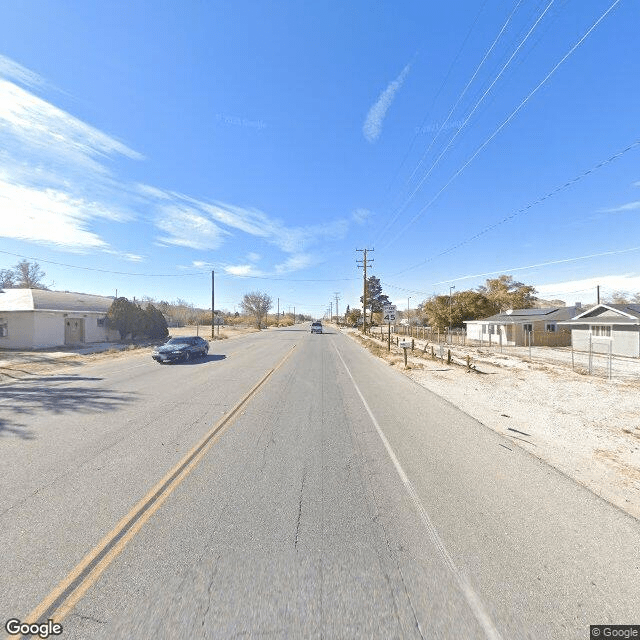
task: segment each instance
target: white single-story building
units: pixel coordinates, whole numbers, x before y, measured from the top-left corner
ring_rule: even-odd
[[[506,346],[527,346],[530,339],[532,345],[555,346],[568,346],[570,342],[570,331],[560,331],[559,323],[573,317],[582,308],[579,302],[570,307],[511,309],[480,320],[465,321],[467,333],[467,340],[473,340],[489,344],[502,344]]]
[[[570,319],[559,324],[571,328],[572,342],[574,349],[599,353],[607,353],[611,350],[611,354],[634,357],[640,357],[640,304],[599,304]]]
[[[88,343],[118,341],[120,333],[106,328],[105,321],[107,312],[114,298],[78,293],[53,291],[37,289],[0,289],[0,349],[32,349]]]

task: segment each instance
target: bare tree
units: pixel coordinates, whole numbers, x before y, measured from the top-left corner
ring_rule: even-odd
[[[243,299],[240,303],[240,306],[245,313],[254,317],[255,318],[257,329],[261,328],[263,318],[265,318],[269,310],[272,308],[273,304],[272,298],[266,293],[256,291],[244,295]]]
[[[15,281],[15,275],[12,269],[0,269],[0,288],[10,288],[14,287]]]
[[[41,269],[37,262],[31,263],[26,260],[22,260],[15,266],[13,271],[15,283],[14,282],[14,287],[19,288],[29,288],[44,289],[48,288],[42,282],[46,274]]]

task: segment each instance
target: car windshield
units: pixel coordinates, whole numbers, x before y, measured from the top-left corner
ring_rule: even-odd
[[[165,344],[168,345],[177,345],[192,344],[192,339],[190,338],[172,338]]]

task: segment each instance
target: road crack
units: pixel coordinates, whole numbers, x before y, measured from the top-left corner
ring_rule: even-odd
[[[301,517],[303,497],[304,486],[306,478],[306,467],[303,471],[301,486],[299,496],[299,500],[297,520],[296,527],[294,543],[294,548],[297,552],[297,548],[299,539],[299,532]]]

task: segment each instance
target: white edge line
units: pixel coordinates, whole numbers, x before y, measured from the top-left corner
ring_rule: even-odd
[[[338,348],[334,345],[335,349],[363,404],[387,452],[393,463],[396,470],[415,506],[432,541],[440,553],[462,591],[472,612],[483,629],[487,638],[491,640],[502,640],[502,637],[484,607],[480,598],[473,588],[464,574],[458,569],[438,533],[412,484],[402,467],[353,377]]]

